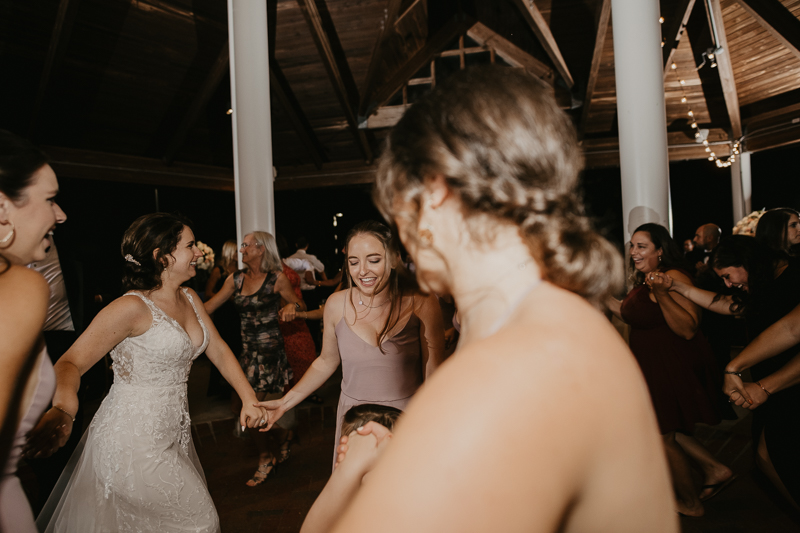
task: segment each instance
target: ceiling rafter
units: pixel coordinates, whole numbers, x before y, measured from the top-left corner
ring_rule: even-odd
[[[680,0],[673,17],[670,18],[667,25],[664,29],[663,34],[665,41],[662,51],[664,64],[664,76],[666,77],[670,71],[673,57],[678,48],[681,39],[695,4],[695,0]]]
[[[741,7],[796,57],[800,60],[800,21],[782,4],[777,0],[735,0]]]
[[[40,78],[28,128],[28,137],[33,137],[36,129],[39,117],[50,80],[54,71],[60,66],[70,37],[75,16],[76,6],[80,0],[73,0],[70,7],[70,0],[60,0],[59,6],[49,45],[47,54]]]
[[[467,31],[467,35],[479,44],[483,46],[492,47],[501,58],[512,66],[522,68],[551,85],[555,82],[555,76],[552,68],[537,59],[480,22],[478,22]]]
[[[365,131],[358,129],[358,120],[356,111],[359,104],[359,98],[355,82],[346,59],[340,45],[336,31],[323,0],[297,0],[311,33],[329,77],[335,93],[343,109],[348,126],[355,138],[365,160],[370,163],[373,159],[373,154]],[[317,1],[323,6],[326,11],[319,11]]]
[[[717,30],[719,42],[716,44],[724,50],[716,55],[717,68],[730,121],[733,138],[738,140],[742,135],[742,129],[738,96],[733,71],[723,18],[719,0],[709,0],[710,7],[713,11],[713,19],[717,25]]]
[[[210,99],[218,87],[229,67],[229,42],[226,40],[210,70],[175,131],[170,141],[163,157],[165,163],[172,164],[178,152],[183,145],[187,135],[196,122],[201,113],[206,107]]]
[[[421,68],[432,60],[437,53],[452,40],[466,32],[475,22],[473,18],[461,13],[454,16],[429,38],[426,44],[416,52],[401,66],[394,72],[384,84],[377,88],[371,100],[375,108],[382,106]]]
[[[583,137],[589,114],[589,110],[599,74],[604,47],[610,22],[611,4],[611,0],[601,0],[598,9],[596,34],[593,55],[588,78],[578,130],[579,139]]]
[[[550,58],[554,64],[556,69],[570,89],[574,86],[574,81],[552,33],[549,26],[545,20],[541,13],[532,0],[513,0],[544,48]]]
[[[386,15],[384,19],[382,28],[372,52],[366,76],[361,92],[361,99],[358,110],[360,115],[364,115],[368,109],[369,101],[368,95],[371,94],[377,81],[380,64],[384,54],[383,49],[387,44],[395,29],[395,23],[398,17],[402,0],[387,0]]]

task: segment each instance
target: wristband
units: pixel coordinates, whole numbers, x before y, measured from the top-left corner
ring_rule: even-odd
[[[54,405],[51,407],[62,412],[68,416],[72,421],[74,423],[76,419],[68,412],[59,406]]]
[[[742,376],[742,372],[728,371],[727,370],[723,372],[726,374],[733,375],[735,375],[741,378]]]

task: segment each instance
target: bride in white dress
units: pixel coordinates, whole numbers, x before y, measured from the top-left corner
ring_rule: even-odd
[[[186,385],[192,361],[204,351],[243,400],[240,423],[250,428],[266,424],[266,413],[254,405],[257,399],[232,352],[220,338],[195,292],[180,285],[195,275],[195,263],[202,254],[195,245],[193,232],[180,218],[170,214],[160,213],[142,216],[125,232],[121,251],[127,262],[123,285],[130,291],[103,310],[56,366],[57,388],[52,407],[33,431],[28,453],[47,455],[64,443],[72,429],[72,414],[77,411],[80,376],[109,351],[113,360],[114,383],[37,520],[39,531],[56,532],[219,532],[219,520],[192,442]]]

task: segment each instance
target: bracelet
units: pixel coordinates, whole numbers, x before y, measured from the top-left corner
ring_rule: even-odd
[[[51,407],[62,412],[71,418],[72,422],[74,423],[76,419],[68,412],[64,409],[58,406],[54,405]]]
[[[724,371],[724,374],[735,375],[741,378],[742,377],[742,373],[741,372],[729,371],[725,370],[727,371]]]
[[[768,398],[769,396],[770,398],[771,394],[760,382],[761,381],[757,381],[754,383],[758,384],[767,395]]]

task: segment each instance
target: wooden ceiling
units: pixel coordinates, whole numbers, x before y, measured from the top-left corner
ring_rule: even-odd
[[[270,32],[273,150],[277,189],[369,182],[373,179],[374,163],[389,128],[420,95],[454,71],[474,63],[497,62],[528,70],[551,85],[560,104],[574,118],[590,167],[618,165],[611,0],[465,0],[266,0]],[[232,150],[226,2],[217,0],[0,0],[1,127],[26,136],[49,151],[57,172],[64,176],[232,190]],[[705,146],[695,141],[696,130],[708,130],[709,147],[720,157],[726,158],[735,139],[752,152],[800,141],[800,0],[661,0],[665,97],[671,160],[707,158]],[[716,69],[704,54],[715,47],[708,15],[715,19],[718,43],[725,51],[715,57]]]

